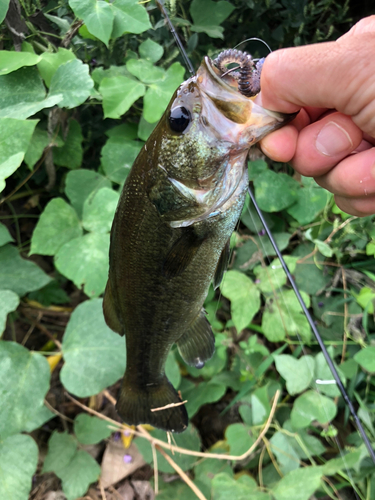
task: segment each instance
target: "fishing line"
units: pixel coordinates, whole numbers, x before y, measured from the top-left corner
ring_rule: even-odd
[[[270,54],[271,52],[272,54],[272,50],[268,44],[263,40],[259,38],[255,37],[251,37],[241,42],[234,47],[234,49],[235,49],[241,45],[249,41],[258,41],[262,43],[268,48]]]

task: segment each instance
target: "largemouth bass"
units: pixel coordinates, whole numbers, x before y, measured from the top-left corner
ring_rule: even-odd
[[[267,111],[239,92],[239,85],[246,86],[243,77],[240,83],[230,73],[226,74],[206,56],[196,74],[178,88],[159,123],[138,156],[125,183],[113,222],[111,234],[109,278],[103,304],[105,319],[111,329],[126,337],[127,365],[116,408],[122,419],[129,425],[144,423],[169,431],[181,432],[188,426],[188,416],[179,396],[165,375],[165,362],[171,348],[175,342],[182,357],[190,365],[200,368],[214,354],[214,337],[202,306],[211,282],[219,286],[229,260],[229,240],[241,213],[248,185],[246,161],[249,148],[267,134],[291,120],[290,116]]]

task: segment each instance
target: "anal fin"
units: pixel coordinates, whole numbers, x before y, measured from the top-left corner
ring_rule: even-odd
[[[215,339],[211,327],[202,309],[198,316],[191,326],[177,342],[178,349],[180,354],[186,363],[197,368],[203,368],[205,362],[213,356],[215,349]]]
[[[215,290],[219,287],[222,281],[224,274],[227,269],[230,257],[230,240],[229,238],[223,249],[219,259],[213,280],[213,286]]]
[[[115,307],[114,302],[110,280],[108,280],[105,291],[103,302],[103,311],[105,320],[107,325],[115,332],[123,336],[125,332],[124,332],[117,314]]]
[[[180,275],[188,266],[193,259],[201,245],[203,241],[203,238],[196,234],[193,228],[184,228],[180,237],[173,245],[167,255],[163,264],[163,274],[168,278],[172,278]]]

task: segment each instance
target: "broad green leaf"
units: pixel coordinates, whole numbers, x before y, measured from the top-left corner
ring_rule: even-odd
[[[251,435],[251,427],[240,423],[236,423],[228,426],[225,431],[225,438],[229,446],[230,450],[230,455],[239,456],[245,453],[254,444],[255,440]]]
[[[76,212],[68,203],[61,198],[53,198],[46,206],[39,219],[32,236],[30,254],[55,255],[62,245],[73,239],[82,235],[82,229]]]
[[[375,346],[369,346],[369,347],[362,349],[357,353],[355,354],[354,359],[362,368],[369,372],[374,373],[375,373]]]
[[[32,432],[37,429],[38,429],[51,419],[56,417],[56,414],[49,410],[45,405],[41,405],[35,413],[32,414],[25,424],[24,429],[27,432]]]
[[[15,118],[19,120],[28,118],[44,108],[49,108],[62,101],[62,95],[46,96],[46,91],[44,85],[37,68],[33,67],[25,67],[7,75],[0,76],[0,117]]]
[[[198,461],[194,467],[194,473],[195,481],[199,480],[198,481],[206,486],[207,490],[207,498],[210,498],[211,494],[212,482],[213,477],[221,473],[226,473],[229,477],[233,477],[233,471],[228,462],[223,460],[211,459],[205,459],[201,461]],[[217,443],[212,451],[216,453],[227,453],[228,451],[227,447],[223,440],[220,445]]]
[[[55,265],[58,270],[75,284],[79,288],[84,284],[84,291],[88,297],[96,297],[104,292],[105,287],[108,276],[108,272],[109,264],[108,260],[109,248],[109,234],[94,233],[90,233],[83,236],[72,239],[60,247],[55,257]]]
[[[113,65],[106,69],[102,67],[95,68],[92,73],[92,77],[95,83],[99,86],[104,78],[111,78],[120,76],[125,77],[131,77],[131,73],[127,69],[125,65],[115,66]]]
[[[0,398],[2,403],[0,407],[0,436],[3,438],[24,430],[26,424],[32,415],[36,413],[43,404],[44,398],[49,388],[50,372],[49,366],[47,360],[42,356],[29,350],[14,342],[0,341]]]
[[[41,157],[45,148],[49,143],[48,132],[37,126],[35,129],[24,157],[24,161],[28,166],[30,171]]]
[[[272,492],[273,496],[278,500],[309,500],[311,496],[319,487],[321,478],[323,474],[323,469],[320,467],[311,466],[294,470],[285,475],[276,485]]]
[[[26,66],[33,66],[37,64],[41,59],[41,57],[35,54],[27,52],[18,52],[14,51],[0,50],[0,75],[5,75]]]
[[[190,487],[186,483],[181,480],[177,479],[176,481],[169,482],[165,482],[159,478],[159,490],[157,500],[174,500],[178,499],[189,500],[196,500],[197,497]],[[202,488],[196,480],[194,480],[194,485],[195,483],[202,492]]]
[[[316,240],[313,240],[319,252],[326,257],[332,257],[333,253],[333,251],[331,247],[326,243],[318,239],[314,239]]]
[[[120,118],[132,105],[135,101],[144,95],[145,91],[145,86],[141,83],[124,76],[117,76],[119,77],[103,78],[100,84],[99,91],[103,97],[104,118]]]
[[[200,32],[205,32],[210,36],[214,38],[223,38],[223,29],[218,26],[231,14],[235,7],[231,3],[224,1],[215,2],[211,0],[193,0],[190,8],[190,12],[194,21],[194,25],[190,27],[193,31]]]
[[[64,48],[60,47],[56,53],[47,52],[43,52],[40,57],[40,61],[38,63],[38,69],[45,83],[48,88],[50,87],[52,77],[60,65],[65,63],[76,58],[73,52]]]
[[[165,372],[168,379],[171,383],[176,389],[179,387],[181,381],[181,377],[180,368],[177,362],[175,357],[174,352],[170,351],[168,355],[165,368]]]
[[[313,356],[305,355],[298,360],[290,355],[282,355],[275,356],[275,362],[277,371],[279,372],[286,381],[286,386],[290,395],[294,395],[302,392],[308,388],[314,376],[314,371],[315,365]]]
[[[298,197],[295,203],[287,208],[287,213],[291,215],[302,225],[312,222],[322,210],[323,210],[331,196],[326,190],[318,186],[313,179],[304,182],[304,187],[298,191]]]
[[[107,438],[112,434],[112,430],[108,428],[109,424],[105,421],[99,418],[82,413],[75,418],[74,423],[74,432],[78,440],[83,444],[95,444]]]
[[[291,414],[291,420],[293,425],[296,429],[307,427],[312,421],[316,420],[321,424],[326,424],[333,420],[337,413],[337,408],[333,400],[315,391],[307,391],[296,399]]]
[[[268,169],[268,165],[267,165],[266,161],[265,161],[261,159],[257,159],[257,160],[250,161],[248,162],[248,166],[249,180],[253,181],[259,174]]]
[[[251,477],[245,474],[241,476],[236,480],[227,473],[219,473],[212,478],[212,488],[213,498],[216,500],[226,500],[230,499],[241,500],[271,500],[269,495],[258,490],[256,481]]]
[[[6,244],[7,243],[14,241],[14,240],[10,234],[8,229],[7,228],[4,224],[0,223],[0,246],[2,246]]]
[[[22,258],[19,254],[17,248],[9,244],[0,247],[0,282],[3,289],[9,289],[16,293],[21,297],[31,291],[37,290],[51,281],[51,278],[40,269],[35,263]]]
[[[68,126],[68,132],[63,147],[53,148],[53,160],[56,165],[60,166],[64,166],[70,169],[78,169],[81,165],[83,157],[83,150],[82,146],[83,138],[81,127],[78,121],[70,118]]]
[[[113,27],[114,15],[111,5],[103,0],[69,0],[69,4],[76,16],[83,20],[89,32],[108,46],[109,41]]]
[[[48,452],[45,458],[42,471],[43,473],[50,472],[58,473],[59,470],[65,468],[73,458],[77,448],[76,440],[66,432],[59,433],[61,432],[54,431],[49,440],[48,447]]]
[[[29,300],[34,300],[48,307],[52,304],[62,304],[70,302],[70,299],[66,292],[61,288],[57,281],[52,281],[42,288],[34,292],[31,292],[28,296]]]
[[[70,28],[71,25],[68,20],[63,18],[45,13],[44,12],[44,16],[49,20],[55,24],[60,30],[60,34],[61,36],[65,35]]]
[[[11,118],[0,118],[0,192],[5,188],[5,179],[15,172],[15,171],[20,165],[23,159],[35,127],[37,123],[37,120],[19,120]]]
[[[367,287],[362,287],[359,292],[359,293],[356,297],[357,302],[362,308],[367,310],[369,314],[373,314],[374,312],[375,295],[375,291],[371,288]]]
[[[331,371],[324,357],[323,353],[318,353],[315,357],[315,369],[313,383],[312,387],[318,391],[328,396],[335,397],[340,396],[340,392],[334,379]],[[346,379],[344,375],[338,366],[334,363],[337,370],[344,385],[346,384]],[[330,355],[333,360],[334,354],[333,350],[330,346],[328,349]]]
[[[151,39],[149,38],[140,44],[138,49],[140,54],[141,58],[151,61],[153,64],[160,60],[164,52],[164,49],[162,45],[160,45]]]
[[[116,38],[122,35],[126,32],[138,34],[152,28],[146,9],[136,0],[115,0],[112,4],[113,12],[115,17],[114,18],[112,38]]]
[[[10,0],[3,0],[0,5],[0,23],[2,23],[5,18],[8,11],[9,5]]]
[[[341,458],[331,459],[322,466],[324,475],[333,475],[340,471],[346,472],[349,468],[354,468],[358,471],[361,460],[364,456],[369,455],[363,444],[361,447],[350,452],[340,457]]]
[[[144,83],[147,84],[153,83],[165,78],[165,71],[161,68],[153,65],[153,63],[147,60],[139,59],[131,59],[126,62],[126,67],[131,74],[135,76]]]
[[[32,486],[32,478],[36,471],[38,460],[38,448],[35,442],[30,436],[19,434],[0,440],[0,498],[12,500],[27,500]]]
[[[284,340],[287,334],[290,336],[301,336],[304,342],[308,343],[311,336],[310,327],[298,301],[294,294],[293,290],[288,290],[281,293],[277,293],[267,298],[266,305],[262,320],[262,327],[265,337],[272,342],[278,342]],[[309,307],[310,301],[309,296],[303,292],[301,293],[305,303]]]
[[[274,454],[275,455],[280,466],[281,471],[284,475],[291,471],[300,468],[300,462],[299,457],[294,448],[292,444],[294,439],[281,432],[277,432],[270,438],[271,449]]]
[[[105,134],[108,138],[115,139],[118,141],[131,141],[138,138],[138,134],[137,132],[138,128],[136,124],[130,122],[126,122],[115,126],[106,131]]]
[[[58,67],[51,80],[49,96],[57,96],[62,95],[62,100],[57,103],[59,107],[73,108],[83,103],[89,96],[94,83],[89,74],[89,66],[78,59],[74,59],[63,64]]]
[[[8,313],[16,310],[19,304],[20,300],[19,296],[11,290],[7,290],[1,289],[0,292],[0,339],[5,329],[7,317]]]
[[[294,274],[295,281],[299,289],[311,295],[315,295],[318,291],[324,289],[327,284],[330,280],[330,276],[323,273],[313,262],[307,263],[297,264]]]
[[[295,436],[291,442],[291,444],[299,457],[303,459],[307,459],[311,457],[311,456],[322,455],[326,450],[318,438],[308,434],[306,430],[302,429],[298,429],[298,433],[292,425],[291,421],[287,420],[283,426],[284,428]]]
[[[138,131],[138,136],[141,140],[146,141],[149,137],[156,126],[158,122],[154,122],[152,125],[146,121],[143,116],[142,116],[139,122]]]
[[[116,183],[121,184],[125,181],[130,171],[130,169],[144,144],[139,141],[127,140],[115,137],[110,137],[102,149],[101,154],[101,160],[105,173],[111,181]]]
[[[279,260],[280,259],[275,259],[268,267],[257,266],[253,269],[256,276],[256,284],[262,293],[269,294],[280,288],[285,285],[287,280],[285,272]],[[284,259],[291,273],[293,274],[296,266],[297,257],[285,256]]]
[[[232,319],[239,334],[251,321],[260,308],[260,295],[259,291],[249,277],[242,273],[233,270],[226,273],[221,288],[222,294],[231,301],[231,307]]]
[[[82,222],[83,226],[86,230],[98,233],[105,233],[110,231],[113,219],[120,195],[112,189],[107,188],[103,188],[88,197],[85,201],[83,209],[83,217]]]
[[[234,268],[242,270],[246,270],[253,267],[262,260],[262,257],[275,255],[275,251],[266,235],[262,236],[256,236],[237,249],[236,252],[237,253]],[[279,250],[283,250],[288,246],[291,235],[290,233],[273,233],[273,236],[278,246]]]
[[[176,62],[170,66],[166,72],[164,79],[158,81],[150,85],[144,97],[144,103],[143,116],[146,121],[150,123],[153,123],[159,120],[163,114],[173,94],[177,88],[183,81],[185,70],[180,63]]]
[[[75,210],[80,218],[82,216],[83,206],[86,199],[92,192],[96,192],[105,187],[111,188],[111,182],[106,178],[94,171],[83,169],[68,172],[65,183],[65,192]]]
[[[196,387],[193,383],[188,390],[182,390],[182,397],[187,400],[186,407],[189,417],[191,418],[196,414],[200,407],[205,404],[215,402],[219,400],[224,395],[226,391],[226,387],[223,383],[215,382],[215,379],[207,382],[201,382]]]
[[[84,302],[77,307],[72,314],[64,335],[62,343],[62,349],[65,362],[60,375],[64,387],[70,392],[80,397],[84,397],[96,394],[114,383],[123,376],[125,369],[125,340],[113,332],[105,323],[102,310],[102,300],[96,299]]]
[[[276,173],[270,170],[265,170],[256,177],[254,181],[256,199],[260,208],[266,212],[275,212],[283,210],[294,203],[298,197],[298,192],[301,188],[298,182],[286,174],[282,173]]]
[[[197,451],[200,449],[200,442],[199,435],[196,429],[190,424],[186,430],[182,433],[176,434],[173,435],[173,440],[175,445],[185,449]],[[191,469],[193,465],[196,461],[196,457],[182,454],[175,452],[172,456],[173,460],[185,471]],[[144,459],[148,463],[152,463],[153,459],[151,446],[149,441],[145,439],[137,439],[136,444]],[[158,471],[166,473],[173,473],[174,469],[169,464],[161,454],[158,454]],[[150,433],[155,438],[167,442],[168,438],[165,431],[159,430],[155,430]],[[170,454],[167,450],[166,452]]]

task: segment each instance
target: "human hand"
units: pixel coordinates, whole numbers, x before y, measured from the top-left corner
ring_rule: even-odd
[[[375,55],[375,15],[360,21],[346,34],[337,41],[275,51],[266,58],[261,75],[261,90],[260,99],[264,108],[276,111],[290,113],[300,110],[299,114],[292,123],[264,138],[261,142],[261,150],[274,161],[290,162],[301,175],[314,177],[319,185],[334,193],[337,205],[344,211],[353,215],[364,216],[375,213],[375,83],[374,59]]]

